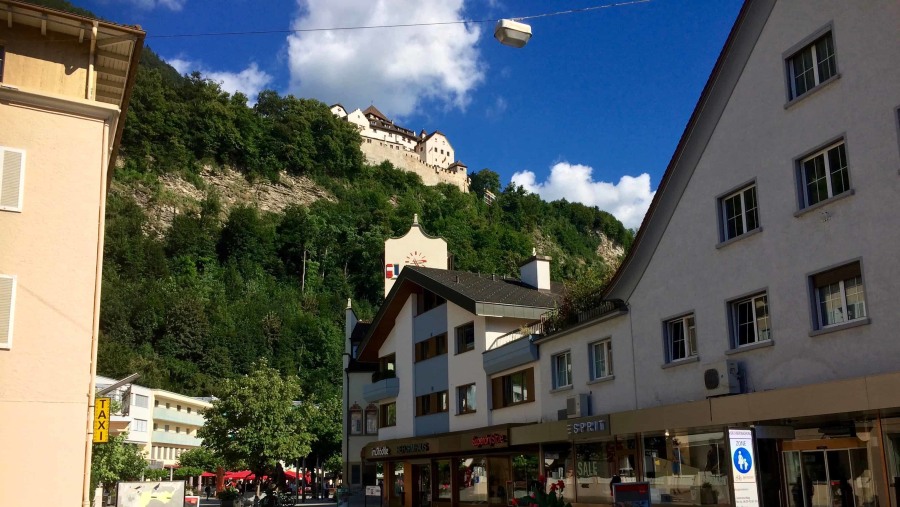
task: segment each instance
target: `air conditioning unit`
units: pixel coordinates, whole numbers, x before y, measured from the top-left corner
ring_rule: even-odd
[[[706,396],[709,397],[732,394],[737,394],[741,392],[739,367],[739,362],[732,360],[725,360],[705,366],[703,380],[706,391]]]
[[[590,402],[590,394],[578,394],[578,395],[567,397],[567,406],[566,410],[568,418],[574,418],[590,416],[591,415]]]

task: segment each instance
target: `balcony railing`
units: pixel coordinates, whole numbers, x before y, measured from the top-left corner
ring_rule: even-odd
[[[627,311],[627,306],[623,301],[616,299],[610,300],[601,298],[599,292],[580,300],[568,308],[560,308],[548,311],[538,320],[497,338],[486,350],[490,351],[529,336],[545,337],[557,333],[574,325],[592,320],[608,314]]]
[[[386,370],[384,371],[379,371],[373,372],[371,377],[372,379],[372,383],[376,383],[382,380],[392,378],[396,378],[396,370]]]

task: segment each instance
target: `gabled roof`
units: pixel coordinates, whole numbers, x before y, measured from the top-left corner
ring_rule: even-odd
[[[447,136],[440,131],[439,130],[435,130],[435,131],[427,135],[424,139],[424,141],[427,141],[436,135],[440,135],[446,139],[447,139]]]
[[[541,315],[557,306],[563,291],[562,283],[552,283],[550,291],[540,291],[530,287],[519,280],[502,278],[495,275],[485,275],[468,272],[411,266],[405,266],[374,319],[359,349],[359,360],[364,361],[374,361],[378,359],[378,349],[393,328],[396,317],[410,296],[423,289],[430,291],[475,315],[537,320]]]
[[[724,110],[772,10],[776,0],[746,0],[741,9],[663,176],[630,250],[604,291],[604,299],[619,299],[628,301],[649,264],[683,194]]]
[[[390,123],[390,120],[373,105],[368,106],[362,113],[367,116],[367,115],[372,114],[385,121]]]

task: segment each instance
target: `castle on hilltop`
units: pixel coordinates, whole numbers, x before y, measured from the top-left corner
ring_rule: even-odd
[[[426,185],[436,185],[440,183],[447,183],[457,186],[462,192],[468,192],[468,180],[467,167],[461,162],[455,160],[453,147],[442,132],[436,131],[429,134],[423,129],[418,135],[413,131],[395,124],[375,107],[370,106],[364,110],[357,109],[350,114],[340,103],[330,107],[333,114],[356,125],[362,137],[361,149],[368,164],[376,164],[387,161],[400,169],[418,174]]]

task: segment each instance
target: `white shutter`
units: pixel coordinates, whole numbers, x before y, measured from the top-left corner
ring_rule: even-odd
[[[14,313],[13,313],[15,301],[16,277],[7,275],[0,275],[0,348],[11,348],[12,344],[13,321]]]
[[[22,209],[24,174],[25,170],[25,151],[0,147],[0,210],[15,211],[21,211]]]

